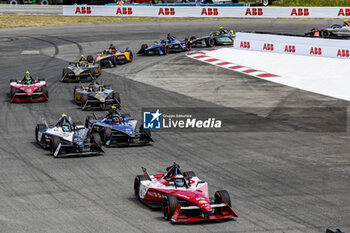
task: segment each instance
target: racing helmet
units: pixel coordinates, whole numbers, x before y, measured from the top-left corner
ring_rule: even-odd
[[[81,58],[84,58],[84,55],[82,53]]]
[[[183,175],[176,175],[174,178],[174,182],[175,186],[179,187],[183,187],[185,184],[185,179]]]
[[[223,29],[223,26],[221,26],[220,29]]]
[[[70,125],[68,123],[64,123],[62,126],[62,130],[65,132],[70,132]]]

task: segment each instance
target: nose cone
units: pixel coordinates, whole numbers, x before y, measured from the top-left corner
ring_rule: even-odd
[[[203,199],[198,201],[198,205],[201,209],[204,212],[208,213],[213,211],[213,209],[212,209],[210,204],[209,199],[205,200]]]

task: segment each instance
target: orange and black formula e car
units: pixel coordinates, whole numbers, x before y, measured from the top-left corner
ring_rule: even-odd
[[[100,51],[97,56],[95,62],[100,64],[101,66],[106,67],[111,67],[111,68],[115,67],[119,64],[123,64],[125,63],[132,62],[133,58],[133,53],[128,48],[123,52],[122,52],[117,49],[111,44],[109,48],[110,49],[105,50],[101,53]]]

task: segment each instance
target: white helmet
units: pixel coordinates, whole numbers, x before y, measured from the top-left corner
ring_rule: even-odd
[[[185,184],[185,179],[183,175],[176,175],[174,178],[174,182],[175,186],[179,187],[183,187]]]

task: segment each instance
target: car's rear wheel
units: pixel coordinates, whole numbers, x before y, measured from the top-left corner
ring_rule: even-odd
[[[90,56],[87,56],[87,60],[89,63],[93,63],[93,59],[94,60],[92,55],[88,55]]]
[[[87,116],[85,122],[85,127],[88,128],[89,126],[89,122],[93,120],[95,120],[97,119],[93,116]]]
[[[39,140],[39,135],[38,137],[39,131],[40,131],[46,128],[46,125],[44,124],[37,124],[35,131],[35,136],[37,144],[39,144],[42,140],[43,139]]]
[[[267,5],[271,4],[271,0],[262,0],[262,3],[260,3],[264,6],[269,6]]]
[[[120,108],[121,106],[121,100],[119,92],[113,92],[113,99],[117,101],[119,103],[117,103]]]
[[[195,36],[191,36],[190,39],[191,40],[195,40],[197,38]]]
[[[167,194],[164,198],[163,201],[162,205],[162,209],[164,216],[164,217],[166,220],[170,220],[174,213],[178,204],[177,205],[177,200],[176,196]]]
[[[52,136],[51,140],[50,141],[50,150],[52,155],[56,158],[58,156],[58,152],[56,156],[55,153],[60,143],[60,138],[57,136]]]
[[[231,201],[229,193],[225,190],[219,190],[221,191],[216,191],[214,195],[215,201],[216,204],[220,204],[226,202],[231,208]]]
[[[100,135],[97,133],[93,133],[91,136],[91,143],[92,143],[90,147],[90,150],[94,152],[98,152],[102,146],[102,141]]]
[[[136,199],[139,200],[140,198],[140,189],[141,181],[145,180],[145,176],[143,175],[138,175],[135,177],[134,184],[134,194]]]
[[[82,97],[81,102],[81,106],[82,110],[85,110],[87,105],[88,99],[88,95],[84,94]]]
[[[205,41],[207,47],[213,47],[215,43],[214,39],[212,38],[206,38]]]
[[[183,172],[183,176],[186,177],[191,178],[196,176],[196,174],[192,171],[185,171],[187,172]]]

